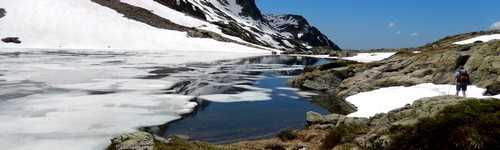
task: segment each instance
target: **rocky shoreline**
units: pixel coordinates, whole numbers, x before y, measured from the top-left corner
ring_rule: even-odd
[[[288,130],[278,134],[275,138],[241,142],[223,145],[214,145],[202,142],[194,141],[190,141],[174,136],[166,139],[144,132],[140,132],[125,134],[116,137],[111,140],[112,144],[107,149],[112,150],[138,149],[151,150],[187,149],[200,150],[212,149],[216,150],[231,149],[248,149],[255,150],[278,149],[290,150],[299,149],[390,149],[401,145],[393,145],[394,140],[400,140],[398,136],[399,132],[393,130],[403,127],[413,127],[423,123],[421,120],[438,118],[445,112],[450,111],[459,107],[473,108],[478,107],[477,113],[488,115],[488,113],[496,113],[500,107],[500,100],[494,99],[481,100],[450,96],[443,96],[441,97],[426,98],[416,101],[411,105],[369,118],[355,118],[334,114],[323,116],[313,112],[308,112],[307,115],[309,126],[302,130]],[[492,148],[489,146],[498,146],[496,141],[476,141],[482,142],[479,149],[484,148]],[[492,132],[497,133],[496,138],[500,132],[499,128],[493,128]],[[452,114],[461,114],[463,110],[458,110]],[[497,121],[490,125],[499,125]],[[459,126],[466,126],[470,124],[459,124]],[[470,143],[461,143],[465,146]],[[483,109],[480,107],[488,107]]]

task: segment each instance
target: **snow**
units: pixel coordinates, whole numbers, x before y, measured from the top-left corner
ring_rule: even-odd
[[[0,28],[2,32],[0,36],[4,37],[9,36],[19,37],[23,44],[16,44],[0,43],[0,47],[7,48],[48,48],[71,49],[105,49],[138,50],[170,50],[201,51],[218,51],[231,52],[235,51],[257,53],[264,53],[265,51],[233,43],[220,42],[212,39],[202,38],[191,38],[187,37],[187,33],[176,31],[156,28],[127,18],[113,10],[99,5],[90,1],[76,0],[69,1],[51,0],[36,1],[30,0],[19,0],[14,3],[7,1],[0,1],[0,5],[9,13],[0,20]],[[191,26],[204,24],[203,22],[190,19],[177,13],[172,13],[167,9],[161,9],[164,11],[154,11],[157,13],[168,16],[177,22],[184,24],[191,22]],[[142,4],[152,9],[159,9],[157,5],[151,1],[144,1],[143,3],[135,2],[138,4]],[[212,25],[207,28],[214,28]]]
[[[488,42],[494,40],[500,40],[500,34],[493,34],[491,35],[484,35],[480,36],[465,40],[453,43],[453,44],[462,45],[470,44],[474,43],[478,41],[484,42]]]
[[[289,17],[285,15],[267,15],[269,16],[265,16],[265,17],[269,22],[270,25],[274,27],[282,27],[286,25],[299,25],[298,21],[292,17]]]
[[[393,52],[380,52],[378,53],[359,53],[355,56],[349,57],[344,57],[340,59],[342,59],[355,61],[362,62],[371,62],[380,61],[390,57],[395,54],[397,53]]]
[[[430,97],[446,95],[454,95],[456,91],[454,85],[437,85],[430,83],[426,83],[413,86],[407,87],[400,86],[394,87],[383,88],[372,91],[360,93],[346,98],[346,102],[347,101],[355,105],[358,109],[358,111],[348,115],[354,117],[371,117],[379,113],[385,113],[390,111],[404,106],[412,103],[416,100],[427,97]],[[468,86],[467,97],[480,98],[489,98],[489,96],[483,96],[482,93],[486,90],[475,86]],[[500,95],[492,97],[500,99]]]
[[[224,34],[219,28],[219,27],[213,24],[187,15],[183,13],[170,8],[163,5],[153,0],[143,0],[139,1],[135,0],[121,0],[121,2],[129,4],[134,6],[143,8],[149,10],[153,13],[161,17],[169,20],[175,23],[183,26],[196,28],[214,32],[219,34],[225,37],[236,41],[253,45],[256,45],[247,42],[243,40],[238,37],[236,37]]]
[[[234,0],[217,1],[213,0],[186,0],[186,1],[203,10],[206,14],[207,20],[210,22],[224,22],[237,21],[238,25],[246,30],[256,36],[256,39],[263,43],[266,43],[270,45],[275,48],[283,48],[278,41],[271,37],[271,35],[281,35],[277,31],[272,28],[269,24],[261,22],[261,20],[256,20],[250,17],[240,15],[243,8]],[[256,32],[253,30],[258,30],[262,32]],[[211,4],[213,7],[210,6],[205,4]],[[263,32],[264,34],[260,33]]]
[[[349,60],[367,63],[370,62],[380,61],[390,57],[397,53],[395,52],[377,52],[375,53],[359,53],[354,56],[350,57],[332,57],[328,55],[292,55],[290,56],[307,57],[319,58],[328,59],[340,59]]]
[[[221,94],[205,95],[199,96],[199,98],[210,101],[214,102],[229,103],[234,102],[253,101],[264,101],[271,100],[271,94],[269,93],[264,92],[260,91],[248,91],[244,92],[236,94]]]
[[[137,77],[149,75],[150,68],[161,66],[178,67],[186,63],[209,62],[224,59],[234,59],[260,55],[259,53],[192,51],[165,51],[71,50],[19,49],[0,49],[0,121],[0,129],[0,149],[24,150],[39,149],[72,149],[76,150],[103,149],[108,145],[112,136],[135,131],[140,127],[160,125],[180,118],[182,114],[191,112],[198,103],[189,101],[195,97],[171,94],[162,94],[179,80],[173,76],[162,79],[141,79]],[[254,91],[238,95],[240,101],[251,100],[251,101],[268,99],[268,93],[263,89],[241,86]],[[18,52],[19,56],[8,56]],[[98,94],[89,94],[93,92]]]

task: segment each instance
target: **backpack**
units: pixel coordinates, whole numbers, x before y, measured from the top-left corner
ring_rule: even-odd
[[[469,77],[468,73],[464,71],[460,71],[458,76],[457,78],[457,82],[463,84],[469,84]]]

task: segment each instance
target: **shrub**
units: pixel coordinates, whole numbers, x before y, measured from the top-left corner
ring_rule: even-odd
[[[500,149],[500,100],[489,99],[491,100],[470,100],[459,103],[461,104],[446,107],[434,117],[421,119],[418,123],[412,126],[393,126],[390,130],[392,141],[388,149],[403,149],[407,150],[428,149],[438,149],[442,150],[455,149]]]
[[[325,138],[322,142],[321,149],[331,149],[338,145],[346,143],[352,142],[356,136],[356,135],[366,133],[368,129],[368,127],[364,125],[352,124],[341,124],[330,131],[330,132]]]
[[[281,140],[284,141],[289,141],[297,139],[298,136],[297,135],[294,131],[290,130],[285,130],[281,132],[276,136]]]

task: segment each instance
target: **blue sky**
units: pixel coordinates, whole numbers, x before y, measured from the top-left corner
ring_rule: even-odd
[[[500,21],[500,0],[256,0],[260,8],[265,14],[272,13],[277,14],[286,13],[299,14],[305,16],[311,24],[318,27],[325,34],[341,47],[345,49],[395,48],[402,47],[413,47],[422,45],[439,39],[445,36],[454,34],[474,31],[485,30],[495,22]]]

